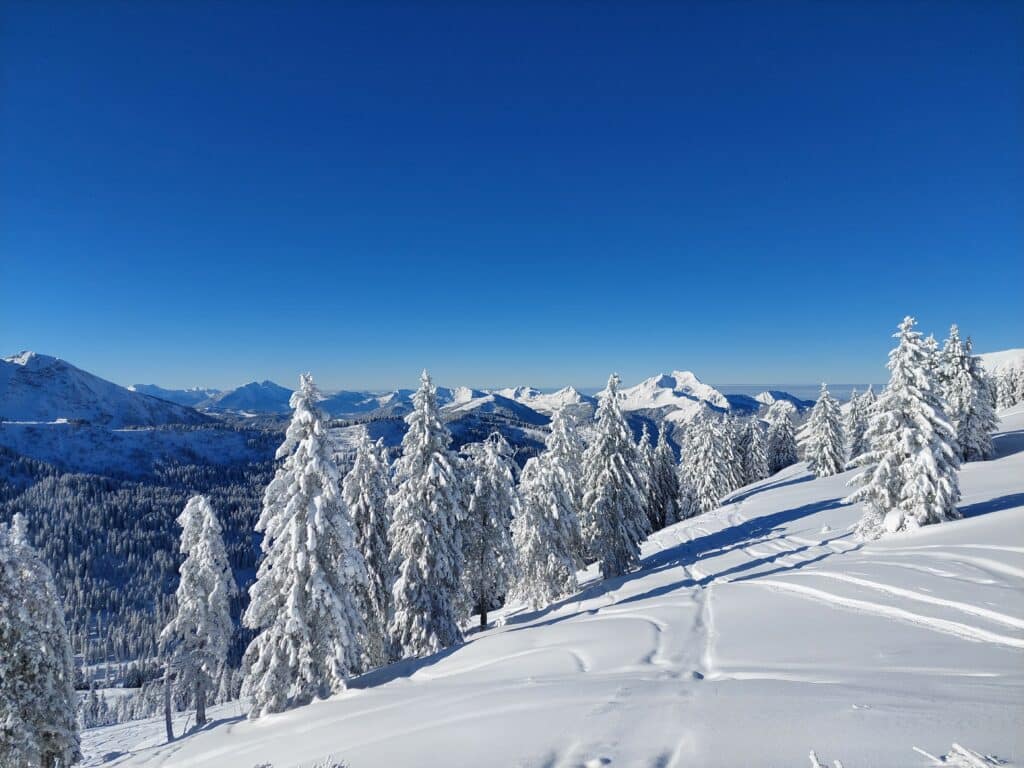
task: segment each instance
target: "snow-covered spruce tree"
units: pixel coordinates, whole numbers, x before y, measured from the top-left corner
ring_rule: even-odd
[[[681,520],[696,516],[702,512],[696,490],[684,460],[678,465],[676,474],[679,486],[678,504],[679,518]]]
[[[515,563],[511,537],[512,520],[519,514],[520,502],[513,471],[511,447],[499,432],[494,432],[485,441],[467,446],[467,454],[472,487],[468,500],[463,527],[463,594],[469,609],[479,614],[481,630],[486,627],[488,611],[499,607],[508,590]]]
[[[727,464],[728,458],[723,452],[724,441],[722,432],[716,419],[705,413],[701,413],[688,425],[683,448],[683,462],[685,469],[685,482],[692,487],[698,509],[702,514],[718,507],[722,498],[729,492],[731,481]]]
[[[206,497],[197,495],[190,498],[177,521],[181,528],[180,551],[185,557],[179,571],[180,579],[176,594],[176,612],[160,634],[161,651],[165,661],[172,671],[179,690],[187,691],[195,703],[197,727],[206,724],[206,703],[209,695],[214,694],[224,669],[234,628],[230,612],[231,598],[238,592],[224,546],[220,522]]]
[[[722,472],[726,490],[724,496],[743,486],[743,466],[742,447],[743,437],[739,422],[732,414],[725,414],[714,423],[716,439],[719,443],[722,463]]]
[[[367,577],[363,557],[357,548],[351,521],[340,494],[340,473],[334,459],[324,417],[317,405],[319,394],[310,375],[304,374],[289,403],[295,412],[276,457],[285,461],[265,491],[262,512],[255,529],[264,534],[262,549],[264,553],[243,619],[244,625],[259,632],[245,653],[246,676],[242,690],[252,699],[251,718],[278,711],[344,690],[347,676],[362,668],[366,630],[360,609],[359,595],[367,588]]]
[[[743,428],[742,453],[742,464],[743,484],[747,485],[762,480],[769,476],[769,467],[767,451],[767,439],[766,430],[761,420],[755,416],[748,419]]]
[[[1009,367],[995,373],[996,391],[996,407],[1001,410],[1011,407],[1016,404],[1015,379],[1015,370]]]
[[[844,433],[846,437],[848,458],[851,462],[871,448],[866,439],[866,434],[872,409],[875,401],[875,395],[870,385],[863,394],[857,394],[856,389],[852,391],[848,409],[845,416],[844,425]]]
[[[635,474],[636,448],[620,407],[618,390],[619,378],[613,373],[601,397],[597,413],[597,434],[586,450],[584,458],[584,493],[581,517],[581,527],[586,549],[591,559],[600,561],[603,577],[608,578],[624,573],[639,562],[639,543],[646,534],[647,519],[642,485]]]
[[[552,413],[550,429],[545,446],[546,461],[551,465],[553,475],[560,477],[568,498],[571,502],[571,516],[563,517],[563,522],[571,534],[573,555],[581,568],[586,559],[586,553],[580,527],[580,519],[583,497],[583,464],[584,444],[578,433],[576,418],[562,407]]]
[[[854,460],[863,470],[850,481],[859,487],[846,501],[864,503],[864,514],[858,526],[858,534],[866,539],[876,538],[884,533],[910,530],[920,526],[959,518],[956,503],[960,496],[957,474],[959,462],[955,433],[947,420],[930,374],[929,350],[920,333],[914,330],[915,320],[907,316],[897,331],[898,346],[889,354],[890,381],[874,406],[867,433],[871,450]]]
[[[659,530],[682,519],[679,510],[679,497],[680,493],[676,459],[667,437],[667,424],[662,424],[659,430],[658,440],[653,452],[651,473],[653,493],[651,505],[654,511],[654,530]]]
[[[377,667],[390,662],[392,655],[388,628],[391,612],[391,587],[394,580],[390,556],[388,497],[391,491],[390,468],[383,440],[371,441],[366,431],[361,429],[352,467],[343,481],[342,496],[352,520],[356,544],[363,557],[367,573],[367,587],[360,597],[367,632],[364,646],[369,667]]]
[[[393,515],[389,534],[392,544],[392,563],[397,579],[392,589],[393,609],[389,630],[397,655],[403,658],[428,655],[463,641],[457,618],[462,579],[461,496],[454,458],[449,450],[450,435],[440,418],[436,390],[428,373],[423,371],[420,388],[413,396],[413,411],[405,418],[408,428],[403,440],[402,454],[395,465],[395,488],[388,502]]]
[[[796,410],[792,403],[784,400],[773,402],[766,413],[766,420],[769,424],[767,449],[770,472],[773,474],[797,462],[798,458],[798,452],[795,427],[793,420]]]
[[[536,610],[577,589],[576,571],[582,564],[577,555],[578,524],[565,472],[549,449],[537,457],[529,459],[523,469],[520,480],[521,511],[512,524],[512,538],[516,561],[514,581],[510,594],[511,600],[522,601]]]
[[[827,387],[823,382],[819,397],[800,433],[801,446],[809,469],[818,477],[832,476],[841,472],[845,465],[846,450],[842,424],[842,414],[838,401],[829,394]]]
[[[659,504],[654,479],[654,446],[651,441],[648,425],[645,421],[642,426],[642,432],[637,448],[637,463],[636,472],[642,483],[645,510],[648,518],[648,526],[651,531],[660,530],[658,508]]]
[[[71,645],[65,624],[63,606],[57,594],[50,571],[28,541],[25,520],[20,514],[15,516],[10,528],[0,522],[0,686],[0,765],[16,768],[54,768],[72,765],[81,758],[73,684],[74,671]]]
[[[942,350],[939,370],[942,387],[942,394],[947,416],[956,433],[962,461],[986,460],[993,455],[992,432],[996,429],[997,421],[992,405],[992,397],[987,376],[982,368],[980,359],[972,355],[971,341],[964,342],[960,339],[958,326],[954,324]]]

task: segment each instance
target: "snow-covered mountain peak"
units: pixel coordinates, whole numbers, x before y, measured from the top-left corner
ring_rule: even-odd
[[[25,350],[15,355],[12,355],[4,358],[4,361],[10,363],[21,366],[35,365],[44,364],[48,361],[56,361],[58,358],[52,358],[48,356],[42,355],[29,350]]]
[[[634,386],[621,389],[622,407],[625,411],[669,409],[666,417],[673,421],[687,422],[704,409],[710,407],[725,409],[730,407],[729,402],[723,394],[713,387],[705,384],[692,372],[675,370],[670,373],[663,373],[645,380]]]
[[[0,360],[0,419],[15,421],[54,421],[60,419],[74,420],[114,428],[129,426],[149,426],[177,423],[195,424],[205,422],[207,418],[190,408],[132,391],[80,369],[62,359],[29,351],[18,353]]]

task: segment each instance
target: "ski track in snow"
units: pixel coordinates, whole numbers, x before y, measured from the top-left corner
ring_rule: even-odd
[[[844,597],[825,591],[803,585],[768,578],[747,583],[791,592],[840,607],[904,621],[966,639],[1024,649],[1024,638],[1016,638],[1002,635],[980,628],[949,620],[917,614],[897,607],[853,598]]]

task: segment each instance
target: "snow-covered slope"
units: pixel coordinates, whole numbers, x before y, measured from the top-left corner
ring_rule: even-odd
[[[289,401],[292,391],[273,382],[266,380],[261,382],[254,381],[232,390],[220,394],[203,403],[201,407],[206,410],[242,413],[285,413],[290,411]]]
[[[421,766],[663,766],[668,767],[807,766],[811,748],[828,764],[839,758],[847,767],[906,768],[931,765],[913,746],[941,756],[954,741],[979,752],[1020,761],[1024,745],[1024,501],[1024,406],[1005,413],[995,461],[966,464],[961,473],[964,519],[867,544],[856,543],[850,530],[861,510],[842,503],[850,473],[816,481],[799,465],[734,494],[721,509],[658,532],[644,545],[641,571],[603,583],[590,568],[582,592],[537,613],[513,605],[499,616],[505,624],[470,637],[467,643],[427,659],[400,663],[354,680],[349,691],[330,700],[251,723],[240,704],[215,707],[211,726],[166,746],[159,719],[85,732],[86,765],[246,768],[268,761],[279,768],[304,767],[331,754],[354,768]]]
[[[175,390],[168,389],[152,384],[136,384],[127,386],[128,390],[155,397],[182,405],[193,407],[199,406],[221,394],[221,390],[199,387]]]
[[[192,424],[204,423],[210,420],[193,409],[126,389],[80,369],[61,359],[28,351],[0,360],[0,421],[35,421],[48,422],[62,419],[87,421],[92,424],[116,428],[128,426],[152,426],[175,423]]]
[[[1007,368],[1024,368],[1024,348],[1018,348],[986,353],[979,355],[986,370],[990,373],[1000,372]]]

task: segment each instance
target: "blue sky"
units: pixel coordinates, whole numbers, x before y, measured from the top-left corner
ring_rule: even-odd
[[[907,312],[939,336],[956,320],[982,350],[1024,346],[1024,4],[1005,2],[412,3],[309,3],[155,2],[6,2],[0,14],[0,353],[29,349],[60,356],[119,383],[232,386],[258,377],[292,385],[298,371],[311,369],[325,388],[412,385],[424,365],[443,383],[599,385],[614,368],[628,383],[663,370],[690,368],[712,384],[882,380],[891,331]]]

